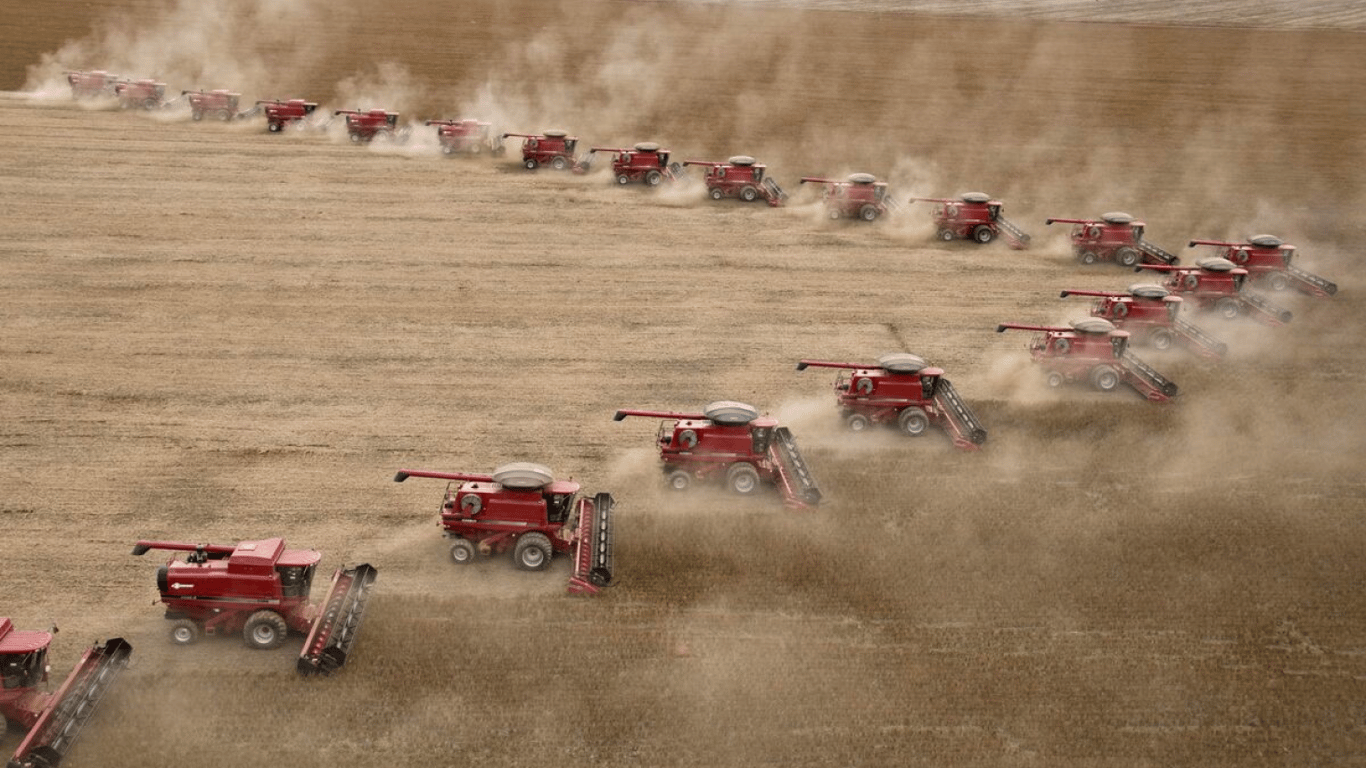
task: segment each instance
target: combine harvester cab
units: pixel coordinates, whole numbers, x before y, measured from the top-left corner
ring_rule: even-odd
[[[710,197],[717,201],[728,198],[737,198],[748,203],[762,198],[772,207],[781,207],[787,198],[786,194],[771,177],[766,176],[767,166],[757,162],[752,156],[736,155],[723,162],[692,160],[684,161],[683,166],[695,165],[706,167],[704,181]]]
[[[1110,212],[1102,215],[1100,219],[1082,219],[1050,218],[1045,221],[1046,225],[1057,223],[1069,223],[1074,225],[1070,236],[1074,255],[1082,264],[1089,265],[1101,261],[1114,262],[1126,267],[1133,267],[1143,263],[1171,265],[1177,264],[1179,260],[1175,255],[1143,239],[1145,224],[1124,212]]]
[[[957,239],[971,240],[983,244],[1003,236],[1010,248],[1018,250],[1028,249],[1031,237],[1002,215],[1003,203],[982,192],[968,192],[960,195],[957,199],[916,197],[910,199],[911,204],[917,201],[935,203],[931,213],[940,240],[947,242]]]
[[[257,114],[265,113],[268,131],[274,133],[282,132],[287,126],[303,127],[306,119],[314,113],[319,104],[301,99],[293,99],[283,100],[258,100],[252,109],[238,114],[238,119],[249,119]]]
[[[226,122],[232,120],[237,115],[239,102],[241,94],[226,90],[219,89],[207,91],[202,90],[196,91],[190,90],[182,91],[182,97],[188,100],[191,108],[191,116],[194,121],[201,121],[207,116]]]
[[[534,170],[542,166],[547,166],[555,170],[572,170],[581,164],[574,155],[578,139],[561,130],[547,130],[541,134],[505,133],[501,134],[502,139],[513,137],[522,138],[522,165],[529,170]]]
[[[613,581],[613,496],[602,492],[591,498],[578,496],[581,487],[577,482],[556,480],[552,471],[543,465],[517,461],[499,467],[491,474],[457,473],[399,469],[393,481],[404,482],[409,476],[449,480],[440,512],[442,533],[453,541],[449,552],[453,562],[464,565],[472,562],[476,553],[491,555],[511,551],[514,562],[521,570],[538,571],[549,569],[554,553],[571,554],[575,563],[568,590],[572,594],[595,594]]]
[[[587,173],[597,152],[613,153],[612,171],[615,182],[622,186],[635,182],[654,187],[666,181],[677,181],[684,173],[680,163],[669,163],[670,151],[653,142],[638,142],[630,148],[592,147],[582,162],[575,166],[575,172]]]
[[[1167,277],[1163,285],[1174,293],[1183,297],[1199,311],[1215,313],[1227,319],[1232,319],[1245,315],[1265,325],[1278,326],[1288,324],[1293,317],[1292,313],[1245,289],[1249,275],[1247,270],[1226,259],[1212,257],[1198,260],[1194,266],[1140,265],[1135,271],[1149,270],[1167,273]]]
[[[287,550],[281,537],[223,545],[162,541],[138,541],[132,553],[138,557],[153,549],[188,553],[183,561],[173,557],[157,571],[157,584],[170,626],[170,640],[177,645],[190,645],[203,636],[240,632],[250,648],[268,650],[281,646],[291,630],[307,637],[297,665],[300,674],[329,674],[342,666],[354,645],[370,590],[378,574],[369,564],[337,568],[322,604],[309,603],[312,582],[321,554],[313,550]]]
[[[1279,292],[1291,288],[1301,293],[1318,298],[1327,298],[1337,294],[1336,284],[1324,278],[1301,269],[1292,263],[1296,250],[1294,245],[1286,244],[1279,238],[1272,235],[1255,235],[1246,243],[1237,243],[1209,240],[1191,240],[1187,247],[1210,246],[1220,249],[1217,255],[1248,271],[1251,281],[1268,286],[1271,290]]]
[[[824,185],[823,200],[829,217],[835,221],[842,218],[857,219],[870,222],[894,209],[895,203],[888,194],[887,184],[869,173],[852,173],[844,181],[817,177],[801,177],[799,184],[815,183]]]
[[[150,79],[132,80],[125,79],[117,82],[114,87],[121,109],[133,109],[154,110],[163,106],[167,84]]]
[[[121,81],[118,76],[102,70],[92,71],[68,71],[64,73],[72,93],[72,98],[77,100],[113,97],[116,96],[116,84]]]
[[[657,435],[661,464],[669,486],[676,491],[686,490],[695,482],[723,483],[731,492],[746,496],[757,493],[762,482],[775,486],[789,508],[813,508],[821,501],[821,494],[789,430],[770,418],[761,416],[752,405],[730,401],[717,401],[706,406],[701,414],[638,410],[618,410],[613,419],[618,422],[629,416],[662,419]]]
[[[1149,346],[1163,352],[1176,343],[1200,357],[1216,359],[1226,355],[1227,346],[1192,324],[1180,319],[1179,314],[1183,299],[1161,285],[1148,283],[1130,285],[1125,292],[1063,290],[1059,297],[1078,296],[1098,297],[1091,310],[1091,315],[1111,322],[1118,328],[1130,333],[1131,343]]]
[[[875,364],[847,363],[803,359],[797,365],[798,371],[813,367],[844,369],[834,383],[837,404],[850,431],[860,432],[876,424],[895,424],[906,436],[917,437],[924,435],[932,423],[950,435],[955,446],[964,450],[978,450],[988,434],[939,368],[929,366],[924,359],[912,354],[894,353],[880,356]]]
[[[368,143],[379,137],[391,139],[397,138],[397,124],[399,113],[380,109],[369,110],[335,110],[334,116],[345,116],[345,123],[350,141],[354,143]]]
[[[1031,358],[1046,370],[1047,382],[1050,387],[1059,387],[1067,383],[1086,381],[1099,391],[1114,391],[1121,383],[1127,384],[1149,400],[1160,402],[1167,401],[1178,393],[1178,387],[1127,350],[1129,332],[1117,329],[1110,321],[1099,318],[1090,317],[1072,322],[1070,327],[1057,327],[1011,324],[1002,324],[997,327],[997,333],[1010,329],[1032,331],[1038,334],[1031,341],[1029,347]]]
[[[486,151],[495,156],[505,155],[505,147],[501,139],[491,135],[491,123],[472,119],[434,119],[425,121],[425,126],[436,126],[441,152],[446,155],[479,155]]]
[[[2,735],[8,723],[25,731],[26,735],[7,764],[8,768],[54,768],[60,764],[122,669],[128,664],[132,648],[123,638],[113,638],[90,647],[56,692],[40,691],[40,686],[48,680],[47,652],[52,638],[51,632],[15,631],[10,618],[0,617],[0,728]]]

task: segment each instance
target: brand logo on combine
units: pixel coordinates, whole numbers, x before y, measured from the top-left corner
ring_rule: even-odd
[[[170,586],[174,589],[188,589],[193,587],[195,585],[191,584],[172,583]]]

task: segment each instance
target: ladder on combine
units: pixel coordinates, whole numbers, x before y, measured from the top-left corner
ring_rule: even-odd
[[[362,621],[369,590],[377,576],[377,570],[368,564],[361,564],[352,569],[338,568],[334,575],[327,599],[304,644],[297,666],[299,673],[306,676],[314,673],[328,675],[343,666],[353,646]]]
[[[1260,320],[1272,325],[1281,325],[1288,324],[1293,316],[1291,312],[1275,305],[1258,295],[1244,291],[1239,293],[1239,299],[1246,305],[1257,311]]]
[[[1292,264],[1286,267],[1287,274],[1293,278],[1292,284],[1300,291],[1319,298],[1335,295],[1337,291],[1336,284],[1324,278],[1300,269]]]
[[[568,591],[573,594],[594,594],[611,583],[613,574],[613,529],[612,512],[615,499],[608,493],[598,493],[591,502],[585,499],[580,503],[579,526],[574,553],[574,569]]]
[[[1149,365],[1127,351],[1120,360],[1124,381],[1147,399],[1155,401],[1164,401],[1176,395],[1178,391],[1177,386]]]
[[[1177,256],[1146,240],[1140,239],[1135,243],[1138,249],[1158,263],[1169,265],[1177,264],[1179,260]]]
[[[1183,320],[1177,319],[1172,323],[1172,328],[1178,338],[1187,349],[1203,357],[1212,358],[1221,358],[1227,353],[1227,345],[1214,338],[1196,326]]]
[[[1001,215],[996,220],[996,224],[1006,235],[1006,239],[1009,246],[1014,249],[1019,250],[1028,249],[1031,237],[1018,227]]]
[[[131,644],[121,638],[114,638],[87,650],[80,662],[52,698],[51,703],[40,715],[8,763],[8,768],[54,768],[60,764],[81,730],[91,718],[119,672],[127,665],[132,649]]]
[[[956,446],[963,449],[973,450],[985,442],[987,435],[986,431],[960,397],[948,379],[941,378],[935,389],[934,398],[935,404],[944,415],[946,428],[950,433]]]
[[[766,198],[771,206],[777,206],[787,199],[787,195],[776,182],[770,177],[765,177],[762,181],[762,185],[766,191]]]
[[[815,506],[821,500],[821,494],[796,445],[795,440],[787,427],[777,427],[774,431],[775,440],[770,446],[769,452],[779,474],[780,486],[786,504],[799,508]]]

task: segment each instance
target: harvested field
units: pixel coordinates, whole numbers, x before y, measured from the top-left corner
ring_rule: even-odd
[[[10,14],[25,34],[0,72],[0,202],[7,236],[0,243],[0,612],[30,630],[60,624],[51,664],[63,676],[94,637],[125,636],[135,661],[72,753],[69,767],[282,765],[925,766],[1361,765],[1366,762],[1366,612],[1361,600],[1366,502],[1366,285],[1354,271],[1366,233],[1365,41],[1351,12],[1325,6],[1315,29],[1275,21],[1275,4],[1248,3],[1256,28],[1080,23],[1044,17],[949,19],[842,2],[840,11],[738,3],[391,1],[382,14],[362,4],[91,2],[81,8],[40,0]],[[1269,296],[1295,313],[1286,328],[1197,318],[1233,350],[1223,363],[1138,349],[1182,390],[1170,405],[1082,389],[1048,390],[1026,356],[1027,334],[994,334],[998,322],[1059,323],[1087,311],[1060,289],[1116,290],[1142,278],[1114,266],[1078,267],[1055,217],[1088,217],[1119,208],[1145,220],[1149,239],[1191,261],[1187,240],[1274,233],[1299,246],[1298,265],[1338,282],[1337,297]],[[172,649],[153,582],[160,555],[130,556],[141,537],[227,542],[275,535],[324,552],[322,569],[366,560],[380,575],[353,660],[336,677],[301,681],[292,670],[297,647],[253,653],[233,637]],[[591,600],[563,594],[568,565],[529,575],[502,558],[454,567],[435,526],[442,483],[391,480],[398,467],[482,471],[509,460],[535,460],[617,499],[617,585]],[[716,398],[750,401],[791,426],[828,500],[817,513],[786,512],[774,498],[664,492],[648,420],[611,421],[616,408],[694,409]],[[600,166],[586,176],[523,171],[515,157],[443,158],[423,117],[483,117],[512,132],[562,127],[599,146],[658,139],[680,159],[755,154],[794,196],[784,209],[707,200],[699,181],[668,189],[618,188]],[[843,432],[824,370],[794,371],[798,358],[869,360],[886,351],[914,351],[944,369],[991,435],[981,453],[958,453],[943,438]],[[235,88],[246,100],[304,95],[325,106],[393,108],[417,125],[407,143],[354,146],[339,128],[268,134],[261,120],[196,124],[179,108],[151,114],[69,100],[60,71],[96,67],[188,88]],[[872,224],[829,221],[803,176],[858,171],[889,179],[898,199],[988,190],[1035,240],[1028,251],[936,241],[924,203]]]

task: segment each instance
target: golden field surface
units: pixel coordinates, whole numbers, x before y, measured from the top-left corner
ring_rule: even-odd
[[[0,112],[0,413],[0,614],[31,630],[59,624],[51,658],[55,683],[95,638],[129,638],[134,660],[73,750],[68,766],[237,765],[953,766],[1366,765],[1366,526],[1366,285],[1355,272],[1366,231],[1366,40],[1349,10],[1307,26],[1279,22],[1276,3],[1220,4],[1226,26],[1097,23],[978,13],[970,19],[888,12],[876,1],[813,11],[776,3],[309,1],[66,3],[38,0],[8,14]],[[1273,233],[1299,246],[1298,264],[1339,284],[1333,299],[1263,292],[1295,315],[1286,327],[1194,317],[1232,350],[1223,362],[1136,349],[1182,389],[1173,403],[1045,385],[1024,349],[1030,334],[993,332],[999,322],[1054,324],[1086,314],[1087,300],[1057,298],[1061,289],[1116,290],[1154,275],[1074,262],[1060,217],[1092,217],[1114,209],[1143,218],[1149,239],[1193,262],[1187,241]],[[380,573],[353,657],[336,676],[303,680],[292,671],[299,644],[253,653],[234,637],[171,648],[153,578],[163,555],[130,556],[138,538],[232,542],[274,536],[323,553],[315,597],[336,564],[370,562]],[[397,468],[483,472],[510,460],[536,461],[616,499],[616,584],[591,599],[564,594],[568,563],[526,574],[504,556],[455,567],[436,526],[442,482],[391,482]],[[662,488],[651,420],[612,421],[618,407],[693,411],[718,398],[750,401],[791,427],[827,499],[816,512],[786,511],[773,494],[739,500],[716,490],[674,496]],[[587,147],[659,140],[679,159],[756,155],[793,196],[785,208],[708,201],[698,177],[662,190],[615,186],[602,161],[586,176],[522,170],[516,157],[444,158],[423,118],[480,117],[509,132],[569,128]],[[794,370],[801,357],[867,362],[887,351],[913,351],[944,370],[990,433],[981,452],[956,452],[945,438],[843,432],[825,369]],[[408,141],[354,146],[338,126],[268,135],[262,120],[193,123],[183,106],[149,114],[70,100],[61,71],[100,68],[189,88],[233,88],[254,99],[300,96],[338,107],[398,109]],[[1034,239],[1031,250],[936,241],[926,205],[906,198],[987,190]],[[806,176],[842,176],[858,170],[889,180],[902,209],[872,224],[828,220]]]

